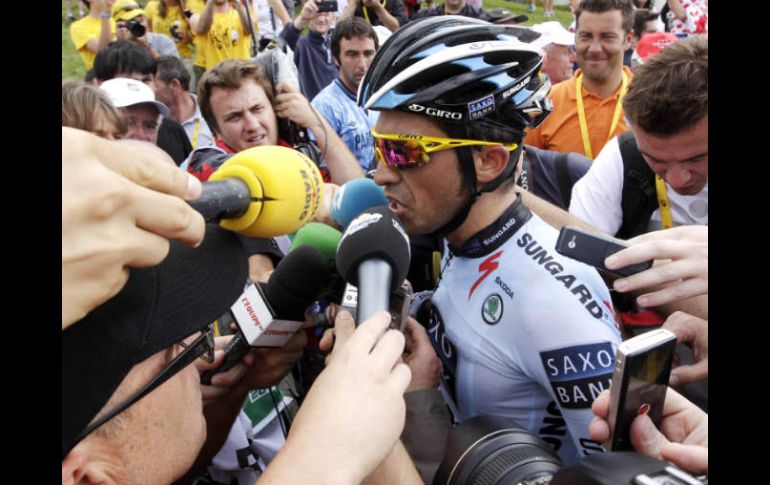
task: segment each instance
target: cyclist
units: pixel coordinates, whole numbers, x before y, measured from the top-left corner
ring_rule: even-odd
[[[384,187],[391,208],[411,235],[435,235],[446,239],[446,249],[428,326],[433,343],[443,361],[449,389],[460,421],[481,414],[508,417],[552,444],[566,464],[591,452],[602,451],[601,445],[590,439],[591,403],[602,390],[608,388],[616,349],[621,339],[605,284],[594,269],[555,253],[556,231],[523,205],[514,188],[514,173],[521,154],[525,129],[539,125],[550,111],[548,80],[540,75],[544,52],[527,43],[540,35],[526,28],[493,24],[465,17],[443,16],[414,21],[393,34],[378,52],[359,89],[359,105],[381,112],[373,133],[378,160],[375,181]]]

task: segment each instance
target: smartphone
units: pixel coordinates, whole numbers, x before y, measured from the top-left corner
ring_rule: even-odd
[[[636,416],[646,413],[657,427],[660,423],[676,344],[676,335],[670,331],[662,328],[650,331],[622,342],[618,347],[615,367],[610,387],[609,415],[608,419],[611,435],[611,443],[609,451],[633,451],[629,434],[631,424]]]
[[[556,245],[556,251],[561,254],[593,266],[604,271],[623,276],[629,276],[651,268],[653,264],[652,260],[611,270],[604,266],[604,259],[628,246],[617,243],[610,238],[586,231],[580,228],[572,226],[565,226],[560,231]]]
[[[324,0],[322,1],[317,1],[318,9],[318,13],[325,12],[337,12],[338,8],[338,4],[337,0]]]

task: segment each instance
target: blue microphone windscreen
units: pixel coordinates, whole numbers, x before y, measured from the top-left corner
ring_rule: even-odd
[[[342,228],[346,228],[350,222],[360,213],[365,210],[377,206],[388,205],[388,201],[384,194],[384,188],[376,184],[373,180],[365,178],[360,178],[349,181],[344,184],[336,191],[331,204],[331,216]]]

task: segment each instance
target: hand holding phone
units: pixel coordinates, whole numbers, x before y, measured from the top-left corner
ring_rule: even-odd
[[[555,248],[558,253],[596,267],[597,269],[623,276],[629,276],[651,268],[653,264],[652,260],[611,270],[604,265],[604,261],[608,256],[628,247],[617,243],[608,237],[589,232],[574,226],[566,226],[561,229]]]
[[[337,12],[338,8],[338,4],[337,0],[322,0],[320,1],[316,1],[318,8],[318,13],[327,12]]]
[[[608,421],[611,435],[609,451],[633,451],[629,433],[632,421],[640,414],[647,414],[657,428],[660,424],[676,343],[676,335],[669,331],[661,328],[644,333],[621,343],[617,349],[616,364],[611,383]]]

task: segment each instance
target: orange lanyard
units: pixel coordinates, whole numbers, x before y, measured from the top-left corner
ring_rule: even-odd
[[[582,94],[582,71],[576,81],[576,95],[579,124],[585,154],[588,158],[593,160],[593,155],[588,130]],[[622,107],[622,99],[626,92],[628,85],[628,78],[626,72],[622,71],[622,82],[620,92],[617,101],[611,125],[605,142],[611,138],[618,124]]]

